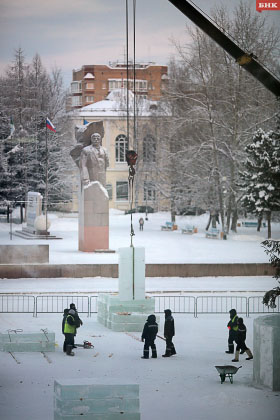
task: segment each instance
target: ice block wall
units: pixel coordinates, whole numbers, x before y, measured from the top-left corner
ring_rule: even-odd
[[[145,299],[145,247],[127,247],[125,248],[120,248],[118,252],[119,252],[119,297],[122,301],[135,299],[136,300],[140,299]]]
[[[16,333],[12,331],[10,332],[0,334],[0,350],[6,352],[51,352],[55,351],[55,333],[49,331],[43,332],[32,332],[26,333],[20,332]]]
[[[274,314],[260,317],[254,320],[254,334],[253,353],[254,357],[253,362],[253,379],[255,384],[258,385],[266,386],[275,391],[280,391],[280,351],[279,353],[280,345],[280,314]]]
[[[54,385],[54,420],[88,420],[140,420],[139,395],[139,384],[124,383],[111,379],[110,381],[102,379],[82,378],[80,379],[71,379],[55,380]]]

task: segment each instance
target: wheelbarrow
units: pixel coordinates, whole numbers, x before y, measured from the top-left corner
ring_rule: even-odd
[[[226,366],[215,366],[219,374],[221,379],[221,383],[223,383],[224,382],[226,377],[228,377],[229,378],[231,383],[233,383],[233,375],[237,373],[237,371],[243,366],[238,367],[229,365],[224,365]]]

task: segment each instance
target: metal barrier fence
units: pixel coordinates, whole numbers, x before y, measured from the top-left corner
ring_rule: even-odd
[[[170,309],[174,313],[192,313],[195,317],[196,311],[196,298],[193,296],[168,296],[156,295],[152,295],[155,299],[155,312],[158,313],[164,312],[164,309]]]
[[[90,298],[90,317],[92,313],[97,313],[98,311],[97,303],[98,299],[98,295],[92,295]]]
[[[280,306],[279,308],[280,302],[280,296],[277,297],[275,301],[276,307],[275,309],[268,307],[262,303],[263,299],[263,296],[256,296],[252,297],[248,297],[248,317],[250,314],[259,313],[279,313],[280,311]]]
[[[35,314],[42,313],[63,313],[64,309],[70,307],[70,303],[74,303],[79,313],[79,314],[86,313],[88,317],[90,315],[89,296],[74,296],[76,295],[68,296],[56,296],[49,295],[45,296],[36,296],[36,303]]]
[[[0,297],[0,313],[33,313],[33,316],[35,316],[35,298],[34,296],[24,295],[15,295],[1,294]]]
[[[268,307],[263,304],[263,296],[244,297],[242,296],[199,296],[197,297],[185,295],[174,296],[168,295],[156,295],[148,294],[155,298],[155,313],[161,313],[168,308],[174,313],[180,313],[193,314],[195,318],[200,314],[221,314],[228,313],[230,309],[235,308],[238,314],[244,314],[248,316],[251,314],[276,313],[280,313],[280,295],[276,300],[276,308],[274,309]],[[35,316],[40,313],[59,313],[63,314],[64,309],[69,308],[70,303],[74,303],[79,313],[89,316],[93,313],[97,313],[97,307],[98,295],[85,296],[75,295],[64,296],[52,295],[37,296],[6,294],[0,294],[0,313],[31,313]]]
[[[230,309],[235,308],[238,314],[245,314],[247,317],[247,297],[237,296],[200,296],[196,298],[196,318],[199,313],[205,313],[209,314],[213,313],[217,314],[228,313]]]

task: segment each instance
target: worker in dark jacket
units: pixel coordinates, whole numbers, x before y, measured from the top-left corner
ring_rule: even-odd
[[[69,310],[67,307],[65,310],[64,308],[64,312],[62,322],[62,332],[65,336],[64,330],[66,318],[67,318]],[[64,340],[63,348],[63,352],[66,352],[66,345]]]
[[[66,354],[72,356],[74,356],[74,352],[72,350],[74,346],[74,338],[76,334],[75,315],[75,311],[74,309],[70,309],[67,316],[65,320],[64,328],[64,332],[65,338],[64,347],[66,350]]]
[[[176,354],[176,350],[172,341],[174,335],[175,337],[175,331],[174,320],[172,316],[172,313],[170,309],[167,309],[164,311],[165,313],[164,336],[166,340],[166,351],[164,355],[161,356],[164,357],[169,357]]]
[[[74,303],[71,303],[70,305],[70,309],[73,309],[75,312],[75,322],[76,328],[78,328],[83,325],[83,323],[79,316],[77,309]]]
[[[157,358],[157,353],[156,346],[154,342],[156,338],[158,331],[158,324],[157,324],[155,315],[151,314],[153,315],[149,315],[143,329],[142,336],[141,338],[142,342],[145,340],[144,345],[143,355],[142,358],[145,359],[149,359],[149,347],[151,347],[152,353],[152,358]]]
[[[246,352],[248,356],[245,360],[249,360],[253,359],[253,356],[250,349],[246,346],[245,342],[246,338],[246,332],[247,330],[245,325],[243,322],[243,318],[239,317],[237,322],[238,324],[238,329],[236,333],[236,341],[237,345],[235,354],[235,358],[231,361],[234,362],[239,362],[239,358],[240,350],[242,355],[245,351]]]
[[[234,341],[236,341],[236,334],[238,329],[238,325],[237,324],[238,318],[237,313],[235,309],[231,309],[229,312],[230,316],[230,320],[227,325],[227,326],[229,330],[228,345],[228,349],[225,353],[232,354],[234,353]]]
[[[74,319],[75,317],[75,323],[76,329],[80,327],[83,323],[79,316],[78,312],[74,303],[72,303],[70,304],[70,308],[69,310],[68,308],[64,309],[64,312],[62,322],[62,331],[63,335],[64,333],[65,322],[70,309],[71,309],[73,309],[75,312]],[[66,347],[65,342],[64,340],[63,351],[66,352]],[[76,348],[75,344],[73,347]]]

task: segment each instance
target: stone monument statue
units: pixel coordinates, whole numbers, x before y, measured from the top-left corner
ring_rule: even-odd
[[[107,152],[105,148],[101,146],[101,135],[98,133],[93,133],[91,136],[91,145],[87,146],[82,150],[79,162],[82,183],[84,186],[88,184],[93,181],[97,181],[101,183],[105,188],[106,184],[106,170],[109,165],[109,160]]]
[[[78,144],[71,150],[70,154],[79,169],[81,182],[79,192],[79,250],[86,252],[92,252],[98,250],[108,250],[109,246],[109,199],[107,191],[105,188],[106,184],[106,170],[109,165],[109,158],[106,150],[101,144],[104,135],[103,122],[99,121],[90,123],[85,126],[75,128],[75,136]]]

